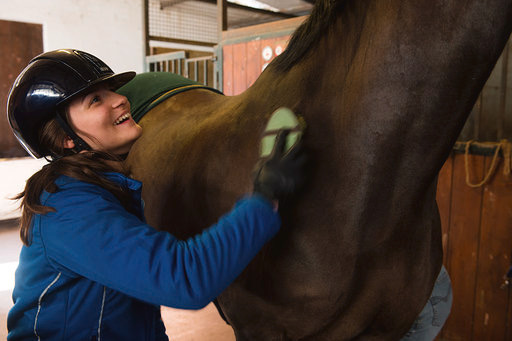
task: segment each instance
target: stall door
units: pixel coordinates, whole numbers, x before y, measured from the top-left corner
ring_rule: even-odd
[[[30,59],[43,51],[42,34],[42,25],[0,20],[0,158],[8,158],[28,155],[17,142],[10,129],[6,116],[6,110],[7,98],[10,88],[16,77],[27,64]]]

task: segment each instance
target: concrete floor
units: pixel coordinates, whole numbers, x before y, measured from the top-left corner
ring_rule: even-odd
[[[17,209],[17,203],[9,199],[23,190],[26,180],[46,163],[44,160],[37,160],[30,158],[18,158],[16,159],[0,159],[0,340],[5,340],[7,335],[7,328],[6,321],[8,312],[12,304],[11,294],[14,283],[14,272],[17,266],[19,251],[21,247],[18,230],[13,220],[19,216]],[[173,309],[165,307],[162,308],[162,317],[166,326],[167,333],[172,340],[179,341],[230,341],[235,340],[232,329],[221,319],[214,306],[210,304],[204,309],[197,311],[189,311]]]

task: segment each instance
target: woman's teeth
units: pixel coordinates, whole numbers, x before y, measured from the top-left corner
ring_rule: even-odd
[[[128,113],[126,114],[125,114],[118,118],[114,123],[114,125],[117,125],[121,123],[130,118],[131,115]]]

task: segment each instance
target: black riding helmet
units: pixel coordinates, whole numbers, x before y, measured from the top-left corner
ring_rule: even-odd
[[[135,72],[127,72],[116,74],[103,62],[95,56],[81,51],[70,49],[62,49],[41,54],[30,61],[28,65],[20,74],[15,81],[9,93],[7,105],[7,115],[9,123],[16,137],[29,154],[36,158],[51,156],[49,151],[41,149],[38,139],[38,131],[46,122],[55,117],[64,130],[73,140],[77,151],[91,148],[69,127],[63,114],[65,105],[76,96],[86,93],[91,87],[107,81],[114,91],[129,81],[135,76]]]

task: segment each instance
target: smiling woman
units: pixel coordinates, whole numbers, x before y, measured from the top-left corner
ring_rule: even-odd
[[[118,155],[128,153],[132,145],[142,133],[142,129],[132,118],[130,112],[130,104],[127,98],[114,92],[109,88],[105,84],[95,88],[89,93],[84,96],[76,98],[70,102],[67,112],[67,118],[70,125],[77,134],[94,150],[99,150]],[[75,144],[72,138],[67,138],[65,142],[65,147],[71,149],[75,148]]]
[[[301,183],[303,162],[298,145],[285,153],[286,132],[280,134],[271,155],[256,164],[253,191],[238,201],[233,209],[200,234],[182,242],[167,232],[158,231],[146,224],[141,197],[141,183],[129,177],[123,166],[123,159],[142,132],[131,116],[129,100],[114,91],[134,78],[134,72],[116,74],[95,56],[76,50],[60,50],[45,53],[33,59],[16,80],[9,94],[8,117],[13,131],[20,142],[34,157],[46,157],[50,162],[28,180],[24,191],[20,194],[22,213],[20,232],[23,243],[13,293],[14,305],[8,316],[8,340],[44,339],[59,340],[166,340],[165,327],[161,320],[160,305],[186,309],[197,309],[206,306],[236,278],[268,240],[280,229],[280,218],[277,209],[278,200],[296,191]]]

